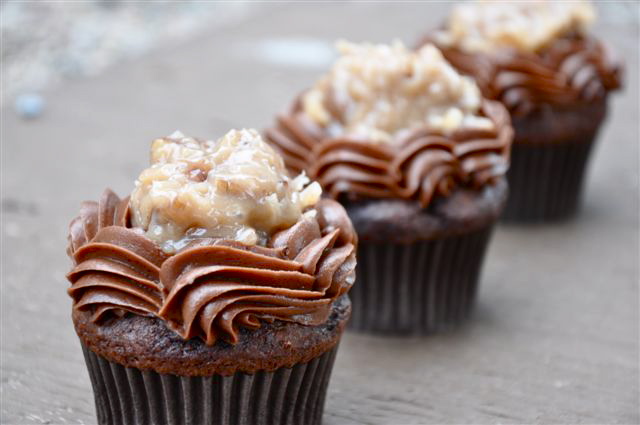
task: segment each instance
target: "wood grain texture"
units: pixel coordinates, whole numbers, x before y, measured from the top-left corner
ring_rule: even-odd
[[[627,60],[626,90],[612,99],[610,119],[603,129],[591,168],[582,215],[572,222],[542,227],[499,227],[488,255],[473,321],[455,332],[424,339],[382,338],[348,333],[343,339],[329,391],[324,424],[487,423],[639,423],[638,207],[638,150],[639,135],[638,78],[638,5],[604,4],[597,33],[605,36]],[[357,40],[386,41],[398,36],[410,42],[442,20],[447,5],[431,3],[331,3],[268,7],[236,26],[218,29],[180,46],[168,46],[135,62],[119,65],[100,77],[71,82],[46,94],[50,108],[36,121],[20,121],[10,109],[2,109],[2,257],[0,422],[5,423],[95,423],[92,395],[79,344],[72,328],[65,276],[70,264],[65,254],[66,228],[82,200],[96,199],[107,185],[124,195],[147,161],[148,141],[179,128],[185,133],[215,138],[232,126],[264,128],[300,89],[312,83],[322,70],[322,66],[286,66],[263,61],[250,47],[269,38],[308,37],[325,42],[341,37]]]

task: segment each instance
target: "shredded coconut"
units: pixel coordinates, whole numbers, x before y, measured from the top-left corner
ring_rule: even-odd
[[[437,41],[444,45],[457,47],[466,52],[489,52],[504,48],[513,48],[523,51],[534,52],[547,45],[558,37],[571,32],[583,33],[595,18],[595,11],[588,1],[549,1],[545,0],[523,1],[499,1],[479,0],[456,5],[449,18],[446,29],[437,33]]]
[[[418,127],[426,126],[431,129],[447,134],[462,127],[492,128],[492,122],[478,114],[482,100],[480,91],[472,79],[461,75],[445,60],[441,52],[432,45],[426,45],[417,51],[408,50],[401,42],[395,42],[391,45],[355,44],[342,41],[337,44],[341,55],[327,75],[305,94],[302,100],[305,113],[319,124],[326,127],[336,135],[347,135],[372,141],[389,142]]]
[[[272,233],[291,226],[299,219],[305,208],[314,205],[320,197],[321,189],[318,183],[312,182],[303,174],[293,179],[289,178],[282,159],[271,147],[264,142],[257,131],[244,129],[230,131],[218,141],[200,141],[177,132],[166,138],[154,140],[151,150],[151,166],[141,173],[131,196],[132,221],[134,226],[144,229],[149,238],[161,244],[166,252],[175,251],[192,239],[204,237],[219,237],[237,240],[249,244],[264,244]]]

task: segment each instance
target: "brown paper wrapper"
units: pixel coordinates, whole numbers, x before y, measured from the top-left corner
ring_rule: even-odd
[[[470,314],[474,301],[484,256],[492,231],[492,225],[477,231],[462,235],[407,244],[378,244],[362,242],[358,246],[356,281],[349,293],[353,307],[350,328],[359,331],[402,334],[426,334],[445,329],[463,322]]]
[[[545,222],[559,220],[571,217],[577,212],[581,197],[586,167],[592,149],[593,139],[578,142],[550,144],[521,144],[515,143],[512,148],[510,169],[507,175],[509,184],[509,196],[502,217],[505,222]]]
[[[321,424],[326,392],[338,346],[307,363],[298,364],[290,368],[280,368],[273,372],[261,371],[253,375],[238,373],[231,376],[187,377],[157,373],[153,371],[125,367],[97,355],[83,345],[83,349],[94,392],[98,424],[105,424],[272,424]]]

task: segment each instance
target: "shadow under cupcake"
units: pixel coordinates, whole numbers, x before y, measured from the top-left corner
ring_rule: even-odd
[[[153,142],[151,167],[142,172],[130,197],[121,199],[107,189],[99,202],[83,202],[79,216],[71,222],[68,252],[75,265],[68,275],[73,302],[73,322],[83,349],[94,392],[98,424],[171,424],[202,423],[233,424],[320,424],[325,396],[338,344],[351,310],[347,293],[354,281],[356,235],[342,205],[320,197],[320,187],[303,176],[288,178],[281,158],[252,130],[231,131],[217,142],[196,140],[177,134]]]
[[[303,171],[322,185],[325,195],[342,202],[359,236],[357,275],[357,284],[350,293],[353,304],[351,328],[364,331],[410,334],[425,334],[461,323],[468,317],[473,306],[482,265],[493,227],[503,207],[508,192],[505,178],[512,135],[508,112],[500,103],[483,99],[471,78],[459,75],[432,45],[413,53],[399,43],[391,45],[357,45],[339,42],[341,55],[327,75],[297,99],[287,113],[279,117],[275,126],[266,131],[266,137],[281,153],[289,169],[295,173]]]
[[[570,218],[578,211],[588,162],[600,128],[606,116],[609,92],[620,88],[622,67],[603,44],[588,34],[587,29],[596,15],[588,2],[477,2],[464,3],[454,8],[444,28],[427,37],[426,42],[436,44],[450,63],[463,73],[475,78],[484,96],[502,102],[510,112],[515,135],[508,175],[510,193],[503,216],[505,221],[526,222],[544,222]]]

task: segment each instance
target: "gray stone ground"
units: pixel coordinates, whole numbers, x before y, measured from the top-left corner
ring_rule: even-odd
[[[0,109],[2,246],[0,396],[0,423],[95,423],[90,384],[69,316],[71,303],[65,292],[68,285],[64,277],[70,265],[64,251],[67,223],[76,214],[80,200],[96,198],[107,185],[124,195],[147,161],[148,141],[179,128],[186,133],[214,138],[233,126],[265,127],[298,91],[312,82],[331,58],[330,44],[336,37],[384,42],[398,36],[410,42],[426,29],[437,25],[447,9],[442,3],[320,3],[272,6],[250,13],[233,25],[207,28],[198,36],[166,45],[137,59],[112,65],[98,76],[64,81],[42,92],[48,105],[40,119],[22,120],[9,105]],[[610,41],[628,62],[626,90],[612,99],[610,120],[604,126],[590,172],[583,212],[575,221],[547,226],[500,226],[495,236],[484,271],[477,309],[471,323],[452,333],[417,339],[384,338],[348,333],[343,338],[327,399],[324,424],[490,423],[639,423],[638,213],[639,201],[638,4],[605,4],[596,32]]]
[[[166,43],[191,38],[205,29],[230,24],[260,9],[260,5],[238,2],[204,2],[172,0],[165,2],[86,0],[81,2],[21,1],[3,1],[1,5],[0,32],[2,36],[2,49],[1,56],[3,71],[1,80],[4,89],[0,98],[3,103],[23,93],[33,93],[61,83],[66,80],[100,74],[114,64],[135,58]]]

